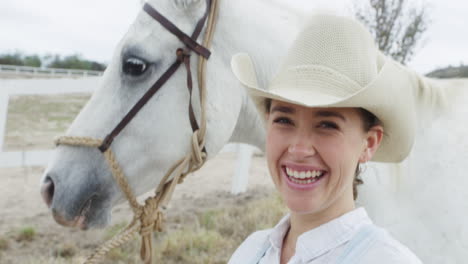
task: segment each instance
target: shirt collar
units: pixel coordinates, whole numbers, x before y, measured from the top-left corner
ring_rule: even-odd
[[[296,254],[303,262],[307,262],[333,249],[350,240],[357,230],[363,225],[372,224],[372,222],[368,216],[364,208],[358,208],[333,220],[306,232],[299,236],[296,245]],[[273,229],[269,236],[269,240],[272,246],[277,250],[281,249],[285,235],[290,227],[290,214],[286,214]]]
[[[290,225],[290,214],[288,213],[289,214],[285,215],[273,229],[269,236],[269,240],[271,244],[275,249],[279,249],[281,248],[283,243],[284,237],[289,229]]]
[[[357,208],[333,220],[306,232],[299,236],[296,245],[296,255],[302,258],[305,263],[349,241],[358,229],[363,225],[372,224],[372,222],[368,216],[364,208]]]

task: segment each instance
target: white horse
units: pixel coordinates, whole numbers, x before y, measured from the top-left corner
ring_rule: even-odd
[[[222,0],[207,70],[207,122],[206,149],[209,157],[214,157],[227,142],[241,142],[251,144],[263,149],[265,132],[260,117],[245,91],[231,73],[230,60],[232,55],[241,51],[250,53],[256,63],[261,85],[265,87],[298,31],[301,17],[283,5],[266,0],[242,0],[230,1]],[[102,139],[110,132],[126,113],[174,60],[175,49],[183,45],[180,41],[144,12],[140,13],[121,42],[102,79],[101,85],[67,131],[68,135],[89,137]],[[429,210],[417,199],[421,183],[442,181],[447,173],[433,171],[440,165],[440,159],[421,160],[417,147],[410,163],[417,166],[418,174],[412,175],[406,171],[400,173],[400,189],[394,190],[394,175],[389,175],[387,180],[381,175],[394,174],[391,166],[378,165],[380,182],[376,180],[372,169],[368,169],[369,182],[362,189],[360,202],[365,205],[377,221],[414,250],[426,263],[442,263],[434,260],[441,254],[444,263],[459,263],[468,256],[463,250],[468,243],[466,228],[460,233],[451,232],[446,238],[457,240],[448,246],[443,232],[465,227],[460,224],[465,213],[449,214],[457,217],[450,226],[444,226],[436,219],[421,219]],[[114,141],[112,148],[135,194],[141,194],[157,186],[168,168],[189,151],[192,131],[188,113],[189,96],[186,86],[186,76],[184,70],[179,70],[147,104]],[[78,225],[83,228],[104,227],[110,222],[112,207],[123,200],[123,195],[113,178],[101,153],[95,148],[59,146],[43,178],[43,195],[57,222],[63,225],[72,226]],[[204,14],[205,0],[149,0],[150,4],[186,33],[192,32],[198,19]],[[195,91],[193,99],[195,114],[199,118],[198,95]],[[421,156],[449,152],[443,148],[427,151]],[[433,195],[434,202],[449,201],[443,197]],[[433,211],[443,214],[446,207],[437,206]],[[192,69],[197,69],[196,60],[192,60]],[[427,234],[421,223],[432,232]],[[85,210],[85,219],[78,220]],[[409,178],[413,185],[406,184]],[[382,190],[389,191],[382,195]]]

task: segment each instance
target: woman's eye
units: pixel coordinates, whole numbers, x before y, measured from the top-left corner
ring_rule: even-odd
[[[282,117],[281,117],[274,119],[273,123],[274,121],[274,123],[283,124],[292,124],[292,121],[290,119]]]
[[[147,64],[148,63],[143,60],[135,57],[133,57],[126,59],[123,63],[123,67],[122,69],[125,74],[135,77],[137,77],[143,74],[147,69],[148,68]]]
[[[332,122],[324,121],[325,122],[320,122],[319,125],[320,128],[331,129],[336,129],[340,128],[336,124]]]

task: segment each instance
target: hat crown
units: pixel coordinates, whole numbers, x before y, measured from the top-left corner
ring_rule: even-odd
[[[324,14],[313,15],[290,49],[281,68],[279,75],[272,81],[272,86],[275,86],[275,82],[281,82],[283,77],[281,72],[296,71],[300,68],[304,69],[311,68],[321,68],[333,72],[334,75],[342,75],[341,78],[346,79],[359,87],[363,87],[370,83],[378,74],[378,54],[372,37],[365,27],[361,23],[349,18]]]

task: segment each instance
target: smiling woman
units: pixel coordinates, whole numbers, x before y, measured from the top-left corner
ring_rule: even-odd
[[[356,109],[350,109],[350,111],[357,112],[362,122],[362,128],[364,132],[370,132],[374,128],[381,126],[381,122],[375,115],[363,108],[358,108]],[[281,104],[276,106],[271,110],[272,100],[273,99],[267,98],[265,100],[265,110],[269,117],[271,116],[270,113],[278,112],[288,114],[295,114],[296,110],[294,109],[298,106],[292,105],[289,107],[282,107]],[[356,200],[358,195],[357,187],[364,182],[359,178],[361,170],[359,164],[358,164],[355,170],[355,174],[353,182],[353,199]],[[318,111],[316,114],[317,117],[335,117],[340,119],[345,122],[348,120],[341,114],[336,111],[330,111],[330,109]],[[323,128],[334,129],[339,129],[338,125],[332,122],[324,122],[320,124]],[[289,124],[292,122],[287,119],[283,119],[279,118],[275,123]],[[313,178],[318,179],[321,173],[317,173]],[[292,170],[288,170],[288,168],[286,168],[288,174],[293,174]],[[312,174],[308,173],[305,178],[309,178]],[[304,175],[300,175],[300,179],[304,179]]]
[[[326,207],[332,207],[341,214],[354,209],[352,184],[356,168],[358,163],[365,163],[375,151],[381,142],[383,131],[382,126],[374,126],[368,131],[362,130],[363,122],[356,108],[309,108],[286,103],[286,107],[291,111],[284,112],[285,103],[275,100],[272,104],[271,112],[268,117],[267,132],[267,157],[274,182],[284,198],[287,205],[292,211],[300,213],[320,213]],[[317,226],[323,223],[318,222]],[[326,186],[322,186],[326,182]]]
[[[363,208],[356,208],[357,185],[362,182],[358,177],[360,165],[372,160],[383,162],[400,162],[408,156],[414,141],[416,115],[415,110],[424,96],[415,96],[414,89],[418,86],[414,79],[409,78],[404,68],[381,54],[375,46],[372,37],[361,24],[351,19],[332,15],[316,14],[311,19],[292,46],[279,72],[273,79],[267,91],[258,87],[252,62],[246,53],[233,56],[232,68],[239,81],[247,86],[249,94],[266,120],[266,157],[271,177],[277,189],[290,211],[274,229],[253,233],[235,252],[229,263],[282,263],[422,263],[413,253],[383,229],[374,225]]]

